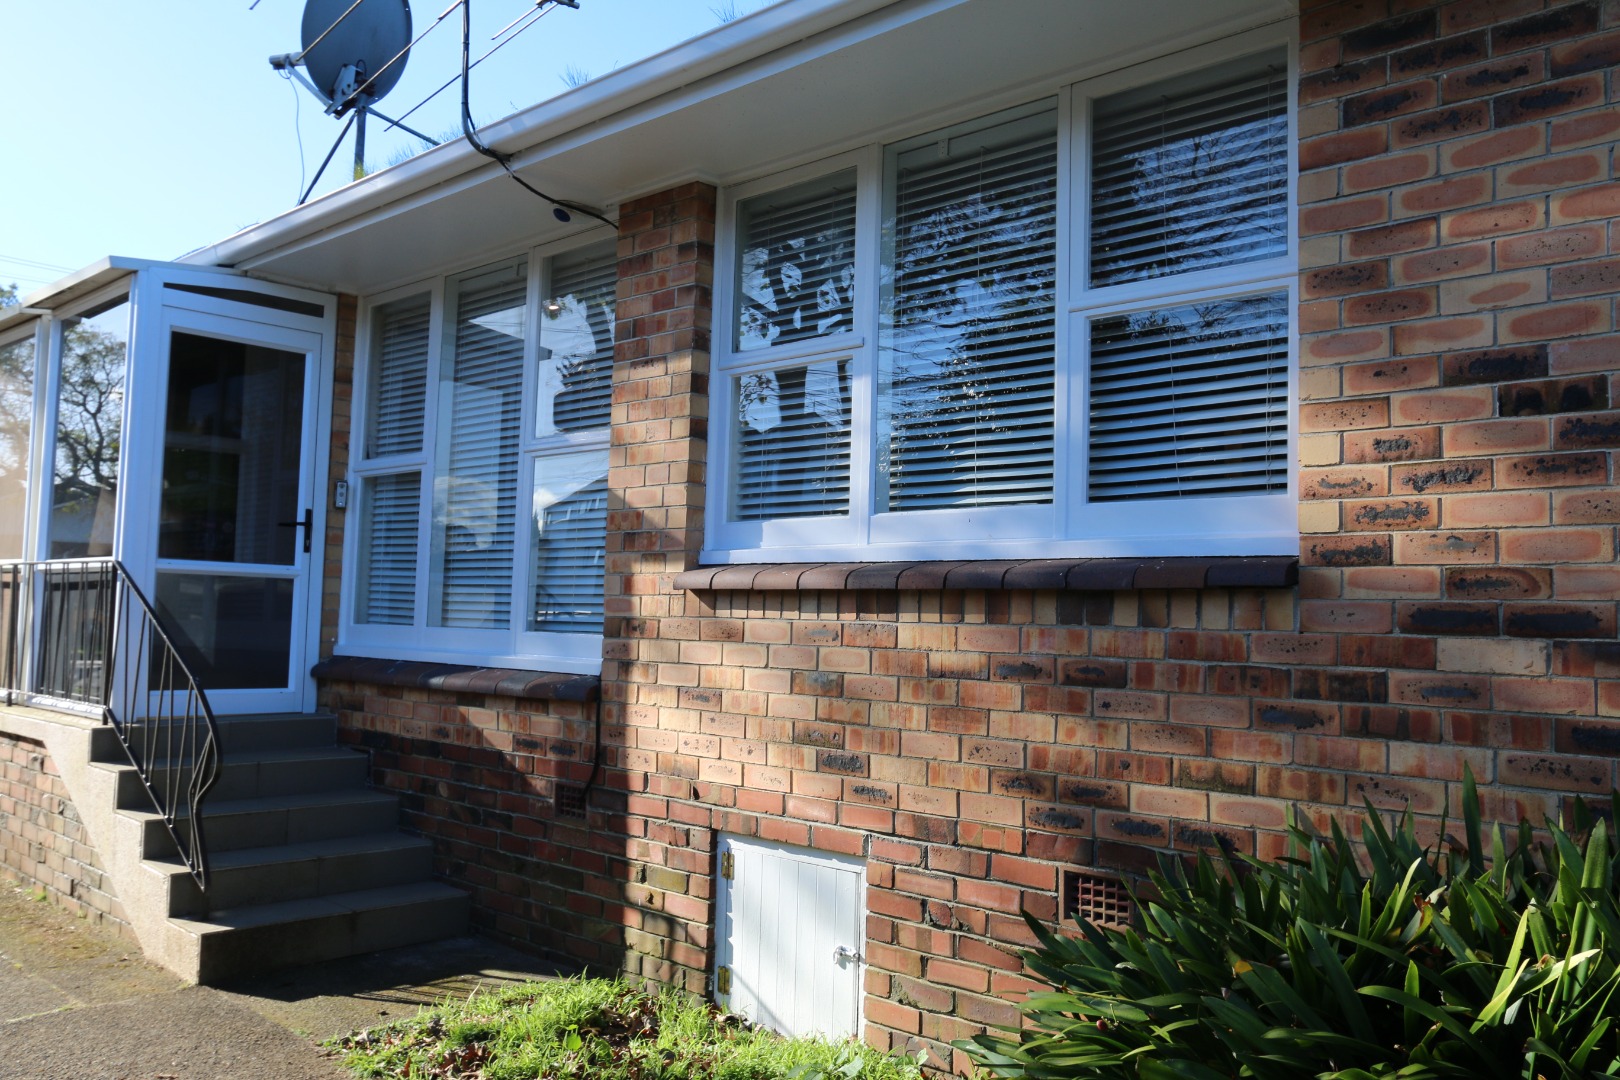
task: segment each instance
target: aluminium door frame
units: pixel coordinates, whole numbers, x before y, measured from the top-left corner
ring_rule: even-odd
[[[162,476],[170,341],[174,330],[303,353],[306,357],[304,461],[300,486],[312,515],[306,566],[300,575],[305,595],[295,601],[290,680],[284,703],[274,711],[306,712],[315,706],[315,686],[308,670],[319,654],[326,566],[325,558],[338,302],[335,295],[261,281],[227,270],[159,264],[140,270],[132,295],[136,295],[125,404],[125,449],[120,458],[119,526],[113,551],[154,601],[159,563],[156,548],[161,486],[150,479]],[[218,690],[209,695],[218,713],[270,711],[241,700],[251,691]],[[186,287],[234,291],[265,298],[270,304],[187,291]],[[272,305],[316,305],[322,314],[284,310]],[[147,477],[141,486],[128,483],[128,477]]]

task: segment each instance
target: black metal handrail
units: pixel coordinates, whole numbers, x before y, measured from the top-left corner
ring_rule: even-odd
[[[207,698],[153,608],[121,563],[110,558],[0,563],[0,675],[4,676],[6,703],[92,711],[112,727],[175,844],[179,856],[202,890],[207,887],[207,863],[200,806],[219,774],[219,731]]]

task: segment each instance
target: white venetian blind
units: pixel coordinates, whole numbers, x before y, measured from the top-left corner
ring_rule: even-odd
[[[540,631],[600,633],[603,616],[603,576],[605,525],[607,509],[606,452],[553,459],[540,458],[536,463],[535,526],[533,561],[534,594],[528,629]]]
[[[370,624],[410,625],[414,622],[421,505],[421,473],[411,472],[364,479],[361,503],[363,511],[360,551],[356,622]]]
[[[1286,293],[1281,292],[1094,319],[1090,331],[1090,402],[1088,494],[1090,501],[1253,494],[1286,490],[1288,482],[1288,306]]]
[[[521,263],[465,277],[456,283],[452,356],[446,362],[447,377],[440,394],[443,469],[438,477],[434,585],[437,602],[432,624],[449,627],[502,628],[510,625],[521,410],[527,271]]]
[[[430,312],[430,296],[423,294],[380,306],[374,314],[375,341],[367,405],[366,456],[372,458],[421,450],[425,414]]]
[[[847,358],[742,376],[733,381],[736,408],[733,519],[747,520],[847,513],[848,508],[851,417],[851,386]]]
[[[541,305],[540,345],[550,352],[549,362],[556,366],[554,396],[550,399],[552,431],[577,432],[608,427],[611,394],[617,276],[615,248],[610,242],[557,256],[552,260],[550,280],[551,298]],[[542,394],[552,387],[543,377]],[[536,430],[541,437],[549,432]]]
[[[1052,499],[1056,173],[1056,112],[1048,111],[970,132],[942,135],[893,156],[892,281],[885,286],[884,306],[892,317],[883,343],[881,407],[887,425],[879,449],[888,473],[887,510],[904,510],[1047,502]]]
[[[1094,101],[1091,126],[1090,283],[1095,287],[1280,256],[1287,251],[1287,109],[1289,97],[1285,58],[1279,53],[1247,58]]]
[[[746,350],[848,332],[853,328],[854,248],[856,201],[854,169],[845,171],[744,200],[738,207],[739,240],[737,349]]]

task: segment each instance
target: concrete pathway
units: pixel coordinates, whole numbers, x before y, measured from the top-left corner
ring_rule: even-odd
[[[332,1036],[412,1016],[424,1005],[517,981],[550,977],[554,972],[531,957],[477,938],[464,938],[332,962],[257,978],[222,989],[190,986],[142,958],[134,941],[73,917],[0,878],[0,1080],[346,1080],[350,1075],[317,1043]]]

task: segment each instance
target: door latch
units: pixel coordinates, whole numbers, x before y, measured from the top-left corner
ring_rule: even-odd
[[[312,549],[313,519],[313,508],[306,508],[301,520],[277,523],[277,527],[288,528],[300,528],[304,529],[302,549],[305,554],[310,553]]]
[[[860,953],[846,945],[838,945],[833,952],[834,962],[842,966],[849,961],[860,963],[862,959]]]

